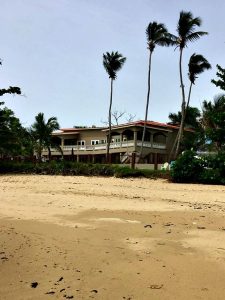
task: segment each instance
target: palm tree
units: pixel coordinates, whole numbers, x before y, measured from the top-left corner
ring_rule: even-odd
[[[189,91],[188,96],[187,103],[186,103],[183,117],[182,119],[182,112],[181,114],[180,123],[179,121],[180,126],[180,130],[182,133],[183,134],[184,127],[187,122],[185,121],[187,114],[191,97],[192,86],[194,85],[198,75],[211,68],[211,66],[207,60],[203,55],[197,54],[194,53],[190,58],[188,66],[189,70],[188,76],[190,81]],[[170,154],[169,157],[171,157],[172,153],[174,150],[178,141],[179,133],[176,138]],[[183,122],[182,121],[183,118]],[[181,127],[182,125],[182,129]]]
[[[179,20],[177,26],[177,30],[178,36],[173,36],[174,44],[176,44],[180,51],[179,66],[180,83],[181,87],[182,95],[182,103],[181,108],[182,118],[179,133],[178,131],[177,147],[176,145],[175,157],[176,157],[179,151],[180,144],[182,137],[183,132],[182,131],[183,126],[184,122],[184,118],[186,105],[185,94],[183,79],[182,72],[182,57],[184,48],[187,47],[188,42],[193,42],[197,40],[202,36],[208,34],[207,32],[199,31],[195,31],[195,28],[201,26],[202,20],[198,17],[194,18],[191,12],[180,11],[180,15]]]
[[[146,129],[146,124],[148,117],[148,112],[149,102],[151,87],[151,61],[153,52],[156,46],[170,46],[173,41],[171,37],[172,37],[168,32],[164,24],[155,22],[150,23],[146,29],[147,43],[149,51],[149,58],[148,79],[148,87],[146,104],[145,113],[145,119],[143,131],[141,147],[140,154],[140,158],[142,158],[143,146],[145,137]]]
[[[109,153],[111,138],[111,110],[112,106],[113,86],[113,82],[116,78],[117,76],[117,72],[121,69],[124,64],[126,60],[126,57],[123,57],[123,55],[119,53],[117,51],[115,52],[110,52],[112,53],[107,52],[104,54],[103,55],[103,65],[105,69],[108,74],[111,81],[110,92],[110,100],[108,117],[109,125],[109,132],[107,138],[107,155],[106,159],[109,164],[110,160]]]
[[[35,118],[35,122],[34,123],[31,127],[31,132],[35,142],[35,146],[37,153],[39,162],[40,161],[41,161],[42,152],[45,147],[49,150],[48,151],[49,160],[51,160],[51,148],[52,144],[51,137],[53,131],[59,129],[59,124],[56,117],[52,117],[47,120],[47,123],[45,120],[44,115],[43,113],[39,113]]]
[[[189,106],[191,95],[192,87],[195,83],[195,82],[198,77],[196,76],[202,73],[206,70],[212,69],[210,64],[205,57],[199,54],[195,54],[194,52],[190,58],[188,66],[189,70],[188,76],[190,81],[190,85],[189,89],[188,98],[185,110],[185,114],[186,116],[186,111]]]

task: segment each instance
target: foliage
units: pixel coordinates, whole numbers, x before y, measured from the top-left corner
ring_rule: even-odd
[[[11,87],[11,86],[7,89],[0,89],[0,96],[3,96],[5,94],[16,94],[21,95],[21,91],[19,87]]]
[[[4,161],[0,161],[0,174],[9,173],[20,173],[31,174],[54,175],[69,175],[74,176],[78,175],[93,176],[113,176],[121,178],[132,177],[160,178],[169,178],[169,171],[153,170],[148,170],[144,169],[142,170],[132,169],[126,166],[122,166],[105,164],[94,164],[82,163],[66,161],[53,161],[46,163],[42,163],[20,162],[14,162],[12,161],[8,162]]]
[[[112,51],[111,53],[107,52],[104,54],[103,55],[103,65],[105,69],[108,74],[110,79],[115,80],[116,78],[117,73],[122,67],[126,60],[126,57],[122,57],[124,56],[116,51],[117,52],[114,52]]]
[[[45,121],[44,114],[40,113],[35,117],[35,121],[31,127],[31,135],[33,139],[35,150],[37,151],[39,162],[41,159],[42,152],[45,147],[48,149],[49,153],[49,161],[51,158],[51,153],[50,148],[56,146],[53,144],[52,137],[52,132],[55,130],[59,129],[59,124],[56,117],[52,117],[47,120],[47,122]]]
[[[26,129],[22,127],[18,118],[15,117],[14,112],[6,107],[1,107],[4,103],[2,101],[0,104],[0,156],[10,156],[21,155],[24,153],[27,139],[26,137],[27,133]]]
[[[216,149],[220,151],[220,150],[224,149],[225,145],[225,95],[220,95],[216,97],[215,97],[213,102],[211,101],[203,101],[203,114],[202,121],[205,131],[206,137],[210,143],[214,145]]]
[[[188,66],[189,71],[188,75],[189,79],[192,84],[195,84],[195,80],[199,77],[196,76],[202,73],[206,70],[211,69],[211,66],[205,57],[199,54],[195,54],[195,53],[191,55]]]
[[[197,155],[195,151],[186,151],[181,155],[179,156],[177,160],[173,163],[171,171],[171,177],[174,182],[193,183],[219,184],[225,184],[225,152],[219,152],[218,154],[210,155],[206,155],[201,157]]]
[[[190,105],[187,109],[186,115],[184,123],[185,127],[196,129],[199,127],[199,119],[201,115],[200,110],[196,107],[190,107]],[[179,125],[181,122],[182,115],[180,110],[178,113],[170,113],[169,115],[169,119],[172,121],[168,123],[174,125]]]
[[[225,69],[221,67],[221,66],[217,64],[217,68],[218,70],[216,74],[219,79],[218,80],[212,79],[211,82],[221,89],[224,90],[225,90]]]

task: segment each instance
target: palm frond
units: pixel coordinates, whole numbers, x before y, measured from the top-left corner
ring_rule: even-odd
[[[186,36],[186,41],[188,41],[192,42],[198,40],[200,37],[208,34],[208,32],[199,31],[197,32],[193,32]]]
[[[194,52],[190,58],[188,66],[189,70],[188,77],[189,75],[189,80],[190,80],[192,84],[194,84],[197,77],[197,75],[198,75],[211,68],[211,66],[210,64],[205,57],[199,54],[195,54]]]
[[[201,19],[199,17],[193,18],[193,14],[190,12],[181,11],[179,20],[177,26],[177,30],[179,38],[178,41],[180,48],[184,48],[187,44],[187,42],[192,42],[198,39],[202,36],[208,34],[207,32],[199,31],[195,32],[196,27],[200,27],[202,23]]]
[[[149,24],[146,29],[146,35],[147,39],[148,47],[150,51],[153,51],[156,45],[163,46],[168,46],[173,45],[174,40],[172,34],[168,33],[167,29],[165,25],[161,23],[158,23],[154,21],[154,22],[149,23]]]
[[[114,52],[112,51],[111,53],[107,52],[104,54],[103,55],[103,65],[110,78],[114,80],[116,79],[116,74],[122,67],[126,60],[126,57],[122,57],[124,56],[116,51],[117,52]]]

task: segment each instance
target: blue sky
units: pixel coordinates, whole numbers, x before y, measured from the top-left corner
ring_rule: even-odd
[[[225,0],[122,0],[9,0],[0,0],[1,7],[0,28],[1,43],[0,50],[0,57],[3,61],[0,71],[0,87],[19,86],[27,97],[11,96],[2,97],[8,107],[12,109],[21,120],[24,126],[30,126],[34,121],[34,116],[43,111],[47,119],[52,116],[57,117],[61,127],[71,127],[75,125],[103,125],[101,121],[107,119],[109,101],[110,83],[102,64],[102,56],[104,52],[118,51],[128,58],[114,85],[113,110],[125,111],[136,115],[136,119],[144,119],[144,113],[147,89],[148,52],[146,42],[145,30],[149,22],[155,21],[164,23],[171,33],[175,33],[180,10],[191,11],[195,17],[200,16],[203,22],[200,30],[208,31],[209,35],[202,38],[198,41],[189,45],[185,50],[183,63],[186,89],[188,88],[187,71],[187,66],[190,55],[195,52],[204,55],[212,65],[212,69],[199,76],[193,90],[191,105],[200,107],[203,100],[210,100],[221,91],[211,83],[211,79],[216,77],[216,63],[225,68],[225,20],[224,16],[225,6]],[[178,68],[179,53],[178,49],[157,47],[153,55],[152,64],[152,91],[149,110],[149,120],[167,122],[169,112],[177,112],[181,104],[181,98]]]

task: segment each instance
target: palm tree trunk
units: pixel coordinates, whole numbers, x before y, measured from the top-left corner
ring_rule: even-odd
[[[110,163],[110,156],[109,151],[110,151],[111,135],[111,112],[112,104],[113,88],[113,80],[111,77],[111,82],[110,97],[109,113],[108,117],[109,125],[109,130],[107,144],[107,153],[106,157],[107,163]]]
[[[184,120],[186,104],[185,103],[185,94],[183,81],[182,72],[182,60],[183,48],[180,49],[180,54],[179,67],[180,79],[182,94],[182,98],[181,115],[181,122],[180,127],[178,132],[178,136],[176,149],[175,154],[175,159],[177,156],[179,151],[180,145],[182,138],[183,134]]]
[[[187,110],[189,106],[191,96],[192,86],[193,85],[192,82],[190,84],[188,98],[185,110],[185,114],[184,119],[186,116]]]
[[[146,124],[148,117],[148,113],[149,101],[151,89],[151,64],[152,52],[151,50],[149,56],[149,60],[148,77],[148,86],[147,99],[146,103],[145,118],[144,126],[143,131],[141,146],[140,155],[140,159],[142,159],[143,147],[146,131]]]
[[[51,149],[52,148],[48,147],[48,153],[49,163],[51,160]]]
[[[188,99],[185,109],[184,115],[184,119],[183,128],[181,129],[183,133],[184,130],[185,118],[186,118],[187,110],[189,106],[191,94],[192,87],[192,83],[191,82],[189,89]],[[178,141],[179,131],[178,132],[178,133],[176,137],[175,141],[171,150],[169,156],[168,160],[170,161],[172,157],[172,153],[173,153],[175,148]]]

